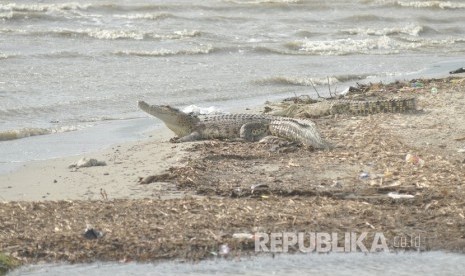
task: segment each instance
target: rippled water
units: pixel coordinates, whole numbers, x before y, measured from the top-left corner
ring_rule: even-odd
[[[325,95],[328,81],[333,89],[341,90],[350,83],[405,77],[433,68],[439,63],[450,62],[455,65],[441,67],[444,74],[465,62],[465,4],[461,1],[439,1],[345,0],[327,1],[305,0],[220,0],[216,1],[150,0],[95,0],[71,2],[61,0],[35,1],[21,1],[0,2],[0,141],[31,136],[81,130],[101,123],[145,117],[136,107],[137,100],[181,106],[193,104],[239,107],[252,103],[260,104],[263,100],[303,93],[314,95],[312,83]]]
[[[245,258],[226,261],[222,260],[205,261],[195,264],[190,264],[175,262],[165,262],[157,264],[138,264],[134,263],[128,264],[104,263],[69,265],[44,265],[24,267],[9,274],[10,276],[17,275],[109,275],[113,276],[122,275],[253,275],[257,276],[276,275],[358,275],[362,276],[381,275],[463,275],[465,268],[465,255],[439,252],[426,252],[428,253],[371,254],[365,255],[361,253],[338,254],[280,255],[274,258],[269,256],[252,258]]]

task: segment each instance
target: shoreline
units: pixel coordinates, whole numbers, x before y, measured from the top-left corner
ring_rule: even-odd
[[[162,129],[166,127],[159,121],[148,116],[144,117],[105,122],[101,121],[89,128],[85,128],[81,130],[34,136],[5,141],[0,141],[0,150],[7,153],[0,162],[6,169],[0,169],[0,175],[13,171],[31,162],[41,162],[53,159],[71,156],[78,156],[98,152],[111,147],[125,144],[148,138],[146,134],[155,132],[155,128]],[[214,106],[228,112],[251,112],[248,110],[257,110],[262,108],[265,102],[271,102],[301,94],[317,97],[312,87],[299,85],[290,86],[277,94],[253,96],[249,98],[223,101],[203,102],[199,106]],[[340,91],[345,87],[359,83],[364,84],[375,82],[389,83],[398,80],[405,80],[417,78],[439,78],[446,77],[451,68],[455,68],[462,63],[449,60],[444,62],[435,63],[419,71],[411,72],[403,72],[400,76],[395,75],[377,76],[373,78],[367,78],[360,82],[356,80],[339,83],[339,88],[335,85]],[[80,141],[80,146],[84,150],[70,150],[69,145],[76,141]],[[320,85],[319,90],[321,96],[329,96],[326,85]],[[35,147],[44,148],[57,148],[44,152],[36,152]],[[24,154],[17,155],[18,149],[26,149],[32,157]],[[98,142],[99,139],[109,141]],[[63,144],[61,140],[66,140]]]
[[[221,245],[228,245],[231,256],[250,254],[254,248],[254,240],[233,238],[236,233],[273,232],[382,232],[391,243],[395,236],[425,235],[428,239],[425,251],[441,250],[465,253],[464,212],[465,119],[462,108],[465,103],[465,77],[415,80],[415,86],[410,82],[370,85],[361,96],[366,97],[393,95],[415,96],[418,100],[418,112],[410,114],[375,114],[367,116],[338,115],[314,119],[323,135],[337,146],[331,150],[315,150],[291,147],[275,152],[266,144],[218,141],[172,144],[168,142],[172,132],[164,131],[146,140],[118,146],[87,156],[106,162],[107,166],[73,169],[68,167],[77,157],[61,158],[31,165],[7,176],[0,176],[1,187],[0,218],[4,227],[0,234],[0,251],[20,259],[23,263],[54,262],[134,261],[143,262],[171,259],[203,260],[221,252]],[[87,239],[82,235],[87,227],[103,233],[101,238]],[[256,193],[251,186],[260,184],[266,189]],[[19,187],[28,193],[18,198]],[[15,187],[5,189],[4,180]],[[146,185],[139,182],[147,177],[151,177]]]
[[[159,174],[176,164],[181,164],[180,160],[186,155],[183,150],[187,145],[181,144],[177,145],[167,142],[171,136],[170,130],[162,129],[154,133],[147,139],[115,145],[106,149],[84,154],[69,156],[41,161],[33,161],[27,162],[17,169],[11,172],[0,174],[0,201],[29,201],[52,200],[95,200],[102,199],[102,192],[106,193],[109,199],[130,198],[148,198],[178,196],[176,190],[171,193],[164,191],[173,188],[169,185],[161,185],[158,189],[139,184],[139,178],[152,174]],[[82,158],[92,158],[105,162],[107,166],[101,166],[77,168],[68,167]]]

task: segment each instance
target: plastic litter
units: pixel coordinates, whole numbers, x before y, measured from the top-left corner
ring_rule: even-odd
[[[365,172],[362,172],[359,176],[360,179],[368,179],[369,177],[369,173]]]
[[[251,193],[253,194],[255,192],[260,192],[267,191],[269,188],[269,186],[265,184],[256,184],[251,186]]]
[[[420,166],[421,168],[425,163],[425,161],[419,157],[420,156],[414,155],[409,153],[409,154],[406,155],[405,160],[407,163]]]
[[[219,255],[223,255],[222,256],[226,255],[230,253],[230,249],[228,245],[229,244],[222,244],[219,248]]]
[[[234,238],[239,239],[253,239],[254,237],[254,235],[249,233],[235,233],[231,236]]]
[[[414,82],[410,85],[414,88],[423,88],[424,86],[425,85],[421,82],[416,81],[418,82]]]
[[[93,228],[86,228],[86,229],[83,235],[86,239],[97,239],[103,237],[104,234],[100,231],[96,230]]]
[[[208,115],[221,114],[225,114],[227,113],[218,108],[213,106],[207,107],[199,107],[195,105],[192,105],[188,106],[181,110],[185,113],[191,113],[197,115]]]
[[[391,192],[386,195],[389,197],[395,199],[409,199],[414,198],[414,195],[403,194],[399,194],[394,192]]]

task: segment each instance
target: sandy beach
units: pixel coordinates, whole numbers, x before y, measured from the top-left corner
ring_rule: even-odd
[[[169,143],[169,138],[173,136],[168,129],[162,129],[154,132],[150,140],[117,145],[101,151],[77,156],[73,156],[42,161],[26,162],[22,167],[10,173],[0,175],[0,200],[5,201],[69,200],[97,200],[102,199],[102,192],[106,193],[108,199],[134,198],[152,198],[177,196],[182,193],[170,185],[162,184],[149,186],[140,184],[140,177],[144,178],[149,175],[160,174],[176,164],[181,165],[186,154],[183,150],[188,144],[175,144]],[[106,166],[100,166],[77,168],[69,168],[69,166],[83,158],[91,158],[105,162]]]
[[[106,166],[74,169],[67,167],[82,157],[70,157],[28,164],[14,172],[0,176],[0,219],[3,223],[0,229],[0,251],[15,257],[26,263],[65,261],[71,262],[108,261],[152,261],[166,258],[197,260],[220,254],[221,246],[228,245],[228,256],[254,254],[254,239],[237,239],[234,234],[261,232],[374,232],[383,232],[391,247],[395,237],[418,235],[425,237],[424,250],[443,250],[464,252],[465,246],[465,188],[465,119],[463,107],[465,103],[465,78],[453,78],[420,80],[362,86],[353,98],[412,96],[418,100],[417,111],[404,114],[375,114],[367,116],[338,115],[319,118],[315,121],[323,136],[335,146],[332,150],[316,150],[291,144],[276,148],[267,144],[215,141],[175,144],[168,142],[172,134],[167,131],[153,135],[150,140],[122,145],[84,156],[106,162]],[[86,239],[82,233],[89,225],[105,234],[97,239]],[[419,248],[400,248],[404,250],[415,250]]]

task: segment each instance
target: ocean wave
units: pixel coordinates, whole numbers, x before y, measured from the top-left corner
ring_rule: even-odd
[[[75,30],[63,29],[58,29],[51,32],[61,35],[70,36],[82,35],[98,39],[106,40],[127,39],[142,40],[149,34],[147,33],[134,30],[118,30],[96,29],[79,29]]]
[[[231,1],[226,1],[228,2],[236,4],[301,4],[305,1],[301,0],[241,0],[243,1],[237,0],[229,0]]]
[[[13,11],[8,11],[4,12],[0,12],[0,19],[4,19],[2,20],[8,19],[12,19],[14,16],[15,15]]]
[[[6,59],[16,57],[18,56],[14,54],[10,54],[2,53],[0,51],[0,60],[2,59]]]
[[[77,58],[88,57],[92,57],[92,55],[87,54],[89,53],[84,53],[73,51],[53,51],[49,53],[33,55],[35,57],[55,58]]]
[[[55,4],[18,4],[16,3],[0,4],[0,11],[10,11],[31,12],[44,12],[70,10],[85,10],[90,7],[90,4],[82,4],[74,2],[69,3]]]
[[[331,40],[320,40],[318,41],[312,40],[294,41],[286,44],[286,47],[300,54],[313,55],[339,55],[362,54],[392,54],[397,53],[401,50],[415,49],[421,47],[421,43],[413,42],[405,42],[397,41],[386,36],[363,39],[354,39],[350,38]]]
[[[382,1],[378,1],[378,3],[386,5],[389,5],[401,7],[416,8],[421,8],[452,9],[464,9],[465,7],[465,3],[461,2],[443,1],[388,1],[384,0]]]
[[[401,34],[405,34],[413,36],[419,36],[419,35],[423,30],[423,26],[422,26],[410,24],[409,25],[398,27],[384,28],[380,29],[366,28],[357,28],[345,30],[340,31],[345,34],[356,35],[369,35],[384,36]]]
[[[145,32],[137,30],[127,30],[105,29],[94,28],[78,29],[55,28],[57,29],[43,30],[8,29],[0,29],[0,33],[6,33],[26,35],[43,36],[51,35],[67,37],[86,36],[92,38],[104,40],[117,40],[121,39],[140,40],[148,39],[165,40],[175,40],[180,39],[200,36],[201,32],[197,30],[181,30],[166,34],[159,34],[151,32]]]
[[[326,85],[328,84],[333,85],[338,83],[350,81],[355,80],[362,80],[368,77],[368,75],[338,75],[340,76],[335,76],[324,78],[300,76],[279,76],[262,79],[255,81],[256,84],[265,85],[285,85],[306,86],[313,86]]]
[[[67,16],[63,17],[63,13],[59,14],[60,15],[42,12],[31,12],[15,11],[9,10],[11,11],[6,11],[0,12],[0,20],[6,21],[23,20],[39,19],[44,20],[55,20],[53,21],[62,20],[66,18],[66,17]]]
[[[119,14],[113,15],[113,17],[121,19],[128,19],[135,20],[139,19],[150,20],[159,20],[176,17],[175,15],[168,13],[137,13],[135,14]]]
[[[78,130],[79,128],[75,126],[61,126],[63,127],[51,128],[23,128],[19,129],[9,130],[0,131],[0,141],[5,141],[19,139],[33,136],[46,135],[50,134],[67,132],[74,131]]]
[[[114,55],[121,56],[129,56],[152,57],[174,56],[179,55],[188,55],[209,54],[215,50],[213,46],[209,45],[203,46],[198,48],[190,49],[170,50],[172,49],[162,49],[151,51],[130,51],[126,50],[122,51],[117,51],[113,52]]]
[[[378,22],[382,21],[387,22],[393,22],[397,20],[397,19],[390,17],[385,17],[373,14],[355,14],[357,15],[353,15],[343,18],[342,17],[342,21],[349,22]]]
[[[446,1],[396,1],[396,4],[402,7],[426,8],[431,8],[450,9],[461,9],[465,8],[465,3],[454,2]]]

